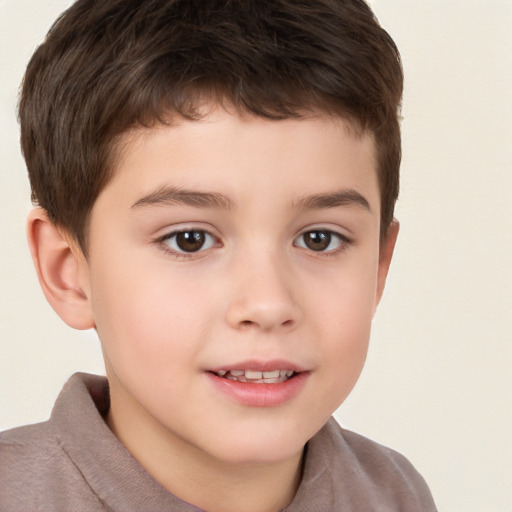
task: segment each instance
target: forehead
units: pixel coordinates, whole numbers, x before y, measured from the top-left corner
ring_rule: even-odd
[[[271,120],[211,105],[198,120],[171,119],[168,124],[157,124],[149,128],[135,128],[122,135],[117,145],[113,178],[108,186],[122,185],[127,195],[138,194],[155,188],[160,180],[162,187],[171,183],[179,187],[198,187],[207,180],[209,185],[225,190],[234,189],[237,182],[243,181],[244,175],[254,183],[254,190],[276,188],[276,180],[294,178],[288,192],[300,192],[300,185],[318,182],[318,188],[335,186],[340,179],[345,179],[347,187],[354,180],[363,188],[373,187],[377,180],[376,148],[372,133],[363,133],[352,123],[346,119],[317,112],[305,114],[301,117],[281,120]],[[334,172],[319,172],[327,169]]]

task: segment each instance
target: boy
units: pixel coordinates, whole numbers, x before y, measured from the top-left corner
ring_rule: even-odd
[[[101,342],[108,380],[84,374],[73,376],[61,392],[49,421],[2,434],[0,465],[1,510],[232,511],[432,511],[436,509],[424,481],[401,455],[339,427],[330,416],[353,388],[364,363],[372,318],[382,293],[398,230],[392,214],[398,191],[400,140],[398,114],[402,90],[402,75],[397,48],[362,0],[269,1],[255,0],[78,0],[56,23],[28,66],[19,105],[23,149],[37,206],[28,217],[28,238],[39,280],[49,302],[63,320],[76,329],[96,328]]]

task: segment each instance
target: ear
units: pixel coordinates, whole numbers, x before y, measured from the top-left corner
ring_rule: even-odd
[[[64,322],[75,329],[88,329],[94,327],[93,315],[89,298],[88,269],[87,262],[82,252],[74,241],[50,221],[45,210],[41,208],[35,208],[29,214],[27,224],[27,237],[32,257],[40,284],[47,300]]]
[[[379,261],[377,283],[376,301],[375,308],[377,308],[382,296],[392,258],[395,246],[399,231],[399,222],[394,218],[387,231],[383,240],[381,240],[379,254]]]

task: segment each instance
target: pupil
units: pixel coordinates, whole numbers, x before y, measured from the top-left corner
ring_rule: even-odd
[[[187,231],[176,234],[176,243],[180,249],[186,252],[194,252],[200,250],[204,244],[205,240],[205,236],[204,232],[198,231]]]
[[[317,251],[321,251],[326,249],[329,245],[331,241],[331,236],[329,232],[323,231],[312,231],[304,234],[304,240],[307,247],[312,250]]]

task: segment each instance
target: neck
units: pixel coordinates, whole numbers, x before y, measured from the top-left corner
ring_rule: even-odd
[[[107,418],[108,425],[136,460],[164,487],[180,499],[210,512],[276,512],[287,506],[293,499],[299,485],[302,474],[302,450],[286,459],[268,463],[235,462],[220,460],[181,439],[168,439],[164,428],[160,425],[140,423],[136,426],[132,423],[127,431],[122,426],[127,424],[111,409]]]
[[[274,464],[260,464],[256,465],[244,464],[233,465],[225,464],[195,464],[197,471],[192,482],[189,471],[193,471],[193,467],[176,478],[177,474],[167,475],[169,479],[167,488],[184,500],[211,512],[276,512],[287,506],[293,499],[301,479],[301,454],[286,461]],[[175,492],[171,489],[176,487]]]

